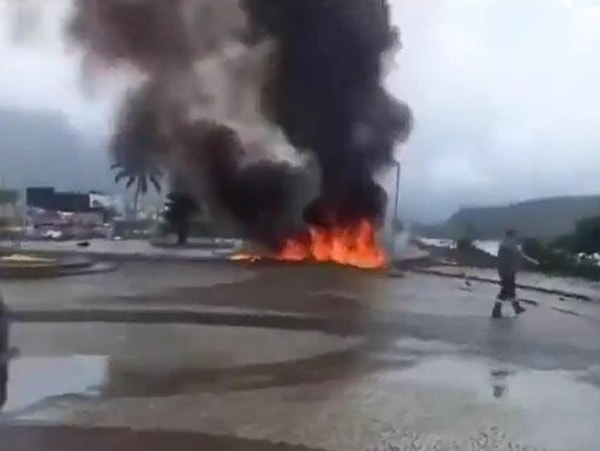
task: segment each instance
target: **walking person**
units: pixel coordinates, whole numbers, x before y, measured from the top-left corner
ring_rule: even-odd
[[[493,308],[492,315],[493,318],[502,318],[502,302],[510,302],[513,308],[515,315],[517,316],[525,312],[525,308],[521,306],[516,296],[516,277],[521,265],[522,259],[530,260],[523,255],[517,241],[515,231],[511,229],[506,231],[505,237],[499,248],[497,262],[501,288]]]

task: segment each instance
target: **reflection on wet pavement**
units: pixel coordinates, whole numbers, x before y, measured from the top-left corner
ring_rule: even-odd
[[[92,397],[98,395],[98,389],[104,384],[107,368],[107,358],[90,356],[72,356],[70,357],[41,357],[31,358],[27,357],[15,359],[10,363],[9,372],[8,396],[3,412],[9,416],[24,415],[28,412],[41,408],[53,402]]]
[[[112,356],[24,357],[12,362],[9,398],[4,419],[45,421],[114,427],[136,424],[140,414],[165,428],[211,433],[218,423],[217,433],[229,430],[260,431],[259,435],[247,434],[239,450],[261,436],[264,446],[271,442],[290,442],[290,436],[302,437],[301,443],[311,448],[350,450],[369,449],[412,449],[401,447],[416,441],[424,444],[422,449],[503,449],[525,443],[548,449],[589,449],[596,439],[596,420],[600,415],[600,394],[594,386],[578,381],[573,374],[557,371],[534,371],[464,354],[462,348],[441,341],[395,340],[386,347],[362,343],[344,344],[339,350],[314,347],[311,354],[304,351],[294,359],[253,361],[245,357],[238,364],[234,355],[247,352],[242,335],[249,340],[256,331],[236,329],[220,348],[231,347],[229,360],[189,359],[182,355],[168,356],[169,342],[152,354],[136,356],[130,354],[131,346]],[[66,431],[52,439],[57,446],[79,431]],[[344,432],[352,429],[372,431],[363,439]],[[364,448],[365,440],[378,440],[376,447]],[[330,440],[324,437],[336,437],[335,447]],[[200,433],[198,440],[211,440]],[[135,439],[145,444],[143,434]],[[518,441],[509,442],[506,435]],[[195,353],[189,348],[187,357]]]
[[[265,263],[260,265],[261,271],[238,283],[207,286],[181,287],[173,289],[166,293],[146,293],[127,300],[142,305],[167,305],[171,303],[212,306],[245,306],[260,310],[269,310],[318,314],[332,314],[337,315],[345,313],[355,315],[364,313],[367,307],[364,301],[370,298],[371,281],[383,278],[383,273],[371,272],[328,266],[317,267],[309,265],[304,266],[284,267]],[[278,283],[272,283],[275,276]],[[113,302],[120,300],[114,297]]]
[[[10,366],[9,397],[4,413],[13,417],[40,418],[39,411],[46,412],[58,403],[62,406],[87,400],[137,396],[144,398],[192,393],[245,390],[318,382],[330,379],[339,379],[383,364],[374,361],[364,365],[365,358],[360,339],[331,336],[315,332],[274,331],[246,328],[172,325],[72,325],[19,325],[13,329],[13,340],[24,349],[26,357],[13,360]],[[86,349],[96,355],[83,355]],[[54,416],[46,413],[40,417]],[[54,355],[58,351],[66,355]]]
[[[102,391],[104,397],[138,396],[143,397],[166,396],[187,393],[244,391],[323,382],[329,380],[340,380],[352,377],[357,377],[364,372],[376,370],[378,364],[382,366],[383,362],[365,362],[360,350],[350,350],[299,360],[290,360],[278,363],[250,365],[225,368],[185,368],[175,369],[163,373],[141,369],[132,369],[117,362],[109,366],[109,378]]]
[[[597,419],[600,414],[600,391],[594,386],[578,381],[574,374],[558,371],[534,371],[504,366],[492,361],[441,357],[440,358],[424,359],[421,363],[401,372],[388,372],[383,378],[404,383],[418,392],[427,390],[431,398],[435,397],[437,405],[444,405],[445,411],[468,416],[473,412],[501,413],[499,425],[514,436],[521,437],[524,442],[548,449],[592,449],[597,440],[596,430]],[[459,402],[455,396],[459,394],[463,400]],[[496,400],[502,404],[493,404],[492,399]]]
[[[12,362],[8,405],[0,424],[62,424],[73,428],[0,430],[0,439],[11,436],[27,451],[36,449],[65,450],[64,444],[91,440],[98,450],[149,449],[165,437],[155,430],[188,431],[169,435],[175,449],[204,449],[292,449],[291,443],[310,449],[372,451],[402,449],[441,450],[526,450],[541,449],[597,451],[597,419],[600,415],[599,335],[592,308],[569,305],[579,316],[560,311],[543,302],[518,321],[490,322],[489,313],[495,292],[474,283],[471,291],[461,291],[453,281],[424,279],[409,275],[402,279],[387,279],[378,274],[305,267],[291,269],[260,267],[250,276],[217,287],[211,286],[209,274],[196,286],[189,274],[157,291],[139,289],[139,277],[128,292],[125,279],[121,280],[117,296],[87,298],[85,307],[103,314],[77,322],[36,324],[42,316],[14,327],[12,338],[24,356]],[[211,321],[212,326],[174,324],[193,315]],[[147,311],[152,310],[153,324],[145,324]],[[228,268],[220,281],[239,271]],[[127,428],[152,432],[128,433]],[[76,429],[90,426],[110,429]]]
[[[493,362],[460,357],[437,357],[403,361],[404,365],[386,365],[366,371],[363,363],[356,369],[357,355],[343,353],[307,362],[289,362],[289,374],[277,364],[268,364],[261,368],[224,368],[211,375],[211,370],[181,370],[180,375],[150,376],[143,372],[131,374],[126,366],[111,367],[110,361],[100,358],[75,358],[71,363],[57,362],[45,368],[48,380],[65,376],[65,383],[47,383],[37,393],[49,396],[46,405],[39,404],[36,412],[26,409],[12,418],[56,421],[52,414],[61,413],[63,418],[78,425],[78,418],[108,427],[116,427],[135,420],[142,411],[166,428],[211,432],[216,419],[229,427],[266,434],[265,443],[289,440],[288,419],[301,431],[312,432],[316,440],[312,441],[304,436],[302,443],[311,448],[358,450],[354,436],[341,433],[351,427],[368,430],[379,424],[369,437],[384,441],[377,449],[412,449],[401,447],[417,440],[427,449],[511,449],[503,433],[521,442],[548,449],[594,449],[596,421],[600,413],[600,395],[592,386],[578,382],[569,375],[555,372],[539,372],[501,366]],[[182,405],[184,399],[211,410],[195,416]],[[200,396],[209,387],[221,389],[211,392],[216,404]],[[329,434],[338,440],[337,446],[319,442]],[[306,416],[307,409],[322,413],[317,416]],[[86,403],[76,399],[77,394],[88,396]],[[103,406],[100,410],[90,409],[98,401]],[[64,438],[80,432],[69,431],[62,434]],[[294,374],[293,365],[298,365],[298,374]],[[118,398],[130,399],[122,405]],[[494,424],[496,429],[488,429],[489,424]],[[265,425],[281,426],[265,429]],[[250,433],[247,439],[257,439]],[[57,436],[55,443],[63,443]],[[98,382],[103,388],[97,391]]]
[[[170,450],[175,451],[224,450],[247,451],[320,451],[319,449],[281,443],[275,443],[263,440],[255,440],[198,433],[151,431],[136,431],[124,428],[96,428],[76,429],[64,427],[12,427],[4,428],[0,425],[0,449],[14,451],[75,451],[79,450],[94,451],[161,451]]]
[[[64,307],[69,305],[109,302],[119,299],[129,300],[139,296],[159,296],[186,288],[199,290],[203,287],[224,286],[236,284],[255,277],[255,272],[249,268],[231,265],[227,262],[214,262],[210,264],[186,263],[127,263],[120,265],[119,270],[111,273],[71,277],[58,280],[46,279],[29,280],[25,282],[17,280],[3,280],[3,294],[10,308],[22,306],[38,306],[44,308]]]
[[[508,387],[508,377],[515,373],[507,370],[497,369],[492,369],[490,373],[492,383],[493,393],[494,398],[502,398],[506,394]]]
[[[86,401],[126,397],[149,398],[188,394],[211,393],[222,393],[321,383],[328,381],[342,381],[360,377],[384,369],[409,367],[413,363],[413,359],[368,356],[361,347],[295,360],[287,360],[280,362],[219,367],[187,366],[176,367],[167,363],[163,368],[154,362],[95,356],[52,357],[24,358],[13,361],[10,367],[8,401],[4,409],[5,416],[12,418],[49,419],[62,416],[54,407],[66,407]]]

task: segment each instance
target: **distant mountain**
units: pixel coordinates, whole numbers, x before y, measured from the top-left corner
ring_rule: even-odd
[[[56,114],[4,109],[0,109],[0,179],[7,186],[23,190],[26,186],[37,185],[55,186],[60,189],[88,191],[92,189],[112,191],[115,187],[110,174],[107,155],[101,144],[87,142],[72,129],[63,117]]]
[[[504,206],[469,208],[462,209],[455,213],[445,223],[434,225],[418,225],[414,227],[416,233],[429,237],[457,239],[469,233],[480,239],[493,239],[502,237],[507,228],[515,228],[521,237],[554,238],[574,231],[575,224],[578,220],[592,216],[600,215],[600,195],[596,196],[576,196],[560,197],[532,200]]]

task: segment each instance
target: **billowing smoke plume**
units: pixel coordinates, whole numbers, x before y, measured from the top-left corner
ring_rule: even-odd
[[[247,235],[272,243],[297,229],[304,222],[324,224],[380,219],[385,208],[385,191],[374,182],[375,173],[390,164],[396,144],[407,138],[413,121],[408,106],[395,100],[381,87],[384,59],[397,43],[398,32],[391,26],[387,2],[383,0],[79,0],[70,32],[85,49],[88,67],[116,66],[136,70],[147,78],[136,94],[128,97],[114,137],[119,149],[135,149],[135,158],[154,158],[185,177],[194,194],[210,200],[215,210],[235,221]]]

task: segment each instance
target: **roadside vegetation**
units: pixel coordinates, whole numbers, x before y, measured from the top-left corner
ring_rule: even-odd
[[[526,239],[523,244],[523,251],[529,256],[540,262],[540,270],[546,273],[583,278],[593,280],[600,280],[600,215],[578,221],[574,233],[560,237],[551,241],[545,241],[537,239]]]

